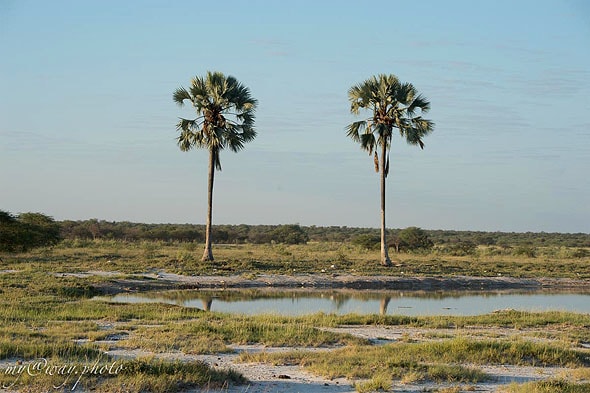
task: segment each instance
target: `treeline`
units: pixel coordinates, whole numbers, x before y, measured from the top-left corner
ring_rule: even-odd
[[[54,221],[51,217],[38,213],[24,213],[15,216],[0,209],[0,251],[21,251],[36,247],[55,244],[61,240],[114,240],[131,242],[144,241],[185,242],[204,242],[205,225],[183,224],[150,224],[126,222],[114,222],[94,219],[79,221]],[[479,245],[495,246],[502,248],[519,247],[523,250],[547,246],[561,247],[590,248],[590,234],[580,233],[522,233],[440,230],[425,230],[414,227],[409,228],[389,230],[389,246],[398,251],[404,251],[435,246],[458,254],[471,252]],[[317,226],[302,226],[297,224],[281,225],[216,225],[212,227],[214,243],[239,244],[247,243],[258,244],[272,243],[299,244],[310,242],[347,242],[368,248],[379,246],[379,229],[338,226],[321,227]]]
[[[178,242],[204,242],[205,230],[205,225],[187,224],[149,224],[126,222],[113,222],[94,220],[60,222],[61,234],[64,239],[103,239],[127,241],[140,241],[144,240],[151,241]],[[244,243],[263,244],[272,242],[290,244],[299,244],[308,242],[310,239],[305,228],[297,224],[289,225],[213,225],[212,230],[212,236],[215,243],[222,243],[237,244]]]
[[[360,236],[379,236],[379,229],[338,226],[301,226],[297,224],[281,225],[213,225],[213,242],[234,244],[247,243],[259,244],[274,242],[278,243],[295,244],[309,242],[352,242]],[[125,222],[114,222],[93,220],[59,222],[61,236],[65,239],[109,239],[126,241],[153,240],[172,242],[204,242],[205,225],[185,224],[149,224]],[[532,233],[465,231],[443,230],[422,230],[434,245],[470,244],[481,245],[493,245],[501,247],[530,246],[534,247],[553,246],[576,247],[590,247],[590,234],[580,233]],[[389,229],[390,244],[395,242],[404,229]]]

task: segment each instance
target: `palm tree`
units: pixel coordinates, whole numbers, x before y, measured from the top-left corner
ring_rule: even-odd
[[[212,203],[214,176],[215,170],[221,170],[220,152],[227,148],[235,152],[242,150],[247,142],[251,141],[257,136],[254,127],[254,113],[258,102],[251,95],[249,89],[241,84],[232,76],[226,76],[219,72],[207,72],[207,76],[192,78],[190,89],[178,88],[173,95],[173,100],[182,107],[186,101],[190,101],[198,116],[192,120],[180,118],[176,128],[180,133],[177,139],[178,145],[182,151],[188,151],[195,147],[209,150],[208,177],[208,208],[206,225],[205,248],[202,261],[214,261],[211,244]]]
[[[375,171],[380,173],[381,199],[381,264],[385,266],[391,266],[386,241],[385,210],[385,180],[389,172],[389,154],[394,127],[397,128],[401,136],[410,144],[425,147],[422,138],[431,133],[435,125],[432,121],[422,118],[421,114],[429,110],[430,104],[425,97],[419,94],[412,84],[400,82],[396,75],[388,75],[380,74],[352,87],[348,90],[348,96],[351,103],[351,113],[358,115],[361,109],[372,111],[372,116],[364,120],[354,122],[346,127],[347,135],[361,145],[362,149],[368,151],[370,156],[374,156]]]

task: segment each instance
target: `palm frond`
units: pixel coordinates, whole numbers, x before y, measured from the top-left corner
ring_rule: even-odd
[[[370,155],[371,153],[375,148],[377,144],[376,141],[374,134],[370,133],[364,133],[360,135],[360,144],[362,149],[368,151]]]
[[[400,83],[397,89],[391,93],[396,101],[405,106],[408,106],[413,101],[415,96],[417,92],[413,85],[410,83]]]
[[[424,144],[422,140],[422,138],[424,135],[422,131],[416,128],[410,127],[409,127],[405,129],[405,138],[407,143],[411,145],[419,145],[422,150],[424,148]]]
[[[408,106],[407,109],[408,116],[412,117],[415,116],[416,109],[420,109],[421,112],[424,113],[428,112],[430,108],[430,103],[425,97],[420,94],[414,98]]]
[[[176,89],[174,93],[173,94],[173,99],[178,105],[183,106],[185,100],[191,100],[191,95],[185,88],[181,87],[177,89]]]
[[[423,136],[430,134],[434,129],[435,124],[431,120],[420,118],[418,119],[414,119],[413,122],[414,123],[416,128],[418,128],[421,132]]]
[[[347,136],[354,140],[356,142],[360,142],[360,134],[366,130],[367,126],[367,121],[363,120],[355,122],[354,122],[350,124],[346,127],[347,132]]]
[[[242,124],[241,127],[242,132],[241,136],[243,140],[245,143],[253,141],[256,137],[257,136],[257,132],[254,127],[250,124]]]
[[[181,131],[184,130],[189,131],[193,130],[198,127],[199,123],[198,124],[198,119],[188,120],[190,119],[179,118],[179,120],[176,126],[177,130]]]
[[[180,134],[177,138],[177,143],[181,151],[187,151],[193,148],[196,144],[195,136],[194,133],[189,130],[183,129]]]

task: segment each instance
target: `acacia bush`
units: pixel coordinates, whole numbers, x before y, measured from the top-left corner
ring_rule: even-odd
[[[437,248],[443,253],[454,256],[458,256],[475,255],[477,248],[477,244],[472,241],[468,240],[464,241],[460,240],[456,240],[445,244]]]
[[[302,227],[296,224],[291,225],[281,225],[274,230],[270,235],[271,240],[278,243],[289,244],[301,244],[306,243],[309,239],[308,235]]]
[[[367,250],[378,250],[380,247],[380,236],[377,234],[361,234],[352,239],[352,244]]]
[[[61,240],[59,225],[50,217],[40,213],[25,213],[15,216],[8,212],[0,210],[0,251],[16,252],[17,251],[25,251],[33,248],[56,244]]]
[[[396,252],[405,251],[428,250],[432,248],[434,244],[430,239],[426,231],[418,227],[409,227],[402,230],[395,236],[390,244],[395,247]]]

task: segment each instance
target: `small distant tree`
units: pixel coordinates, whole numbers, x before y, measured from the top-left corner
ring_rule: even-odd
[[[32,248],[56,244],[60,239],[60,230],[59,225],[50,217],[40,213],[23,213],[16,217],[9,213],[4,211],[0,211],[0,250],[12,252],[19,251],[25,251]]]
[[[352,239],[352,244],[358,246],[367,250],[378,250],[380,246],[380,236],[377,234],[361,234]]]
[[[401,250],[405,250],[412,251],[420,249],[429,249],[433,247],[433,242],[429,238],[427,233],[422,229],[418,227],[409,227],[399,232],[399,234],[393,239],[392,243],[396,250],[396,252],[400,252]]]
[[[27,237],[28,247],[36,247],[56,244],[60,239],[60,229],[59,224],[55,222],[53,218],[40,213],[23,213],[18,216],[18,220],[28,235]]]
[[[300,225],[294,224],[289,225],[280,225],[271,233],[270,238],[278,243],[291,244],[301,244],[305,243],[310,239],[305,231]]]
[[[16,219],[13,215],[8,212],[0,210],[0,251],[14,251],[19,237],[19,227],[18,223]]]
[[[449,243],[444,246],[443,250],[449,254],[455,256],[459,256],[472,255],[476,253],[477,245],[476,243],[470,240],[452,239]]]

